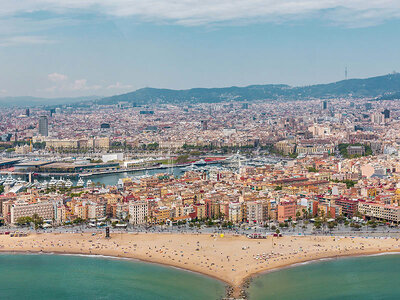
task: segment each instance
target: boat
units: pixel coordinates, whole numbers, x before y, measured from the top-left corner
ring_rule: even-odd
[[[193,163],[197,166],[202,166],[206,165],[206,163],[204,159],[201,159]]]
[[[86,184],[87,187],[89,187],[94,183],[89,179]]]
[[[42,189],[43,188],[47,188],[49,184],[47,181],[48,180],[44,180],[41,184]]]
[[[64,187],[66,183],[64,179],[63,181],[63,178],[61,178],[57,181],[56,186],[59,188]]]
[[[67,188],[71,188],[73,185],[72,181],[69,179],[65,182],[65,187]]]
[[[19,177],[18,177],[15,183],[17,185],[24,185],[27,183],[24,181]]]
[[[57,182],[57,181],[53,176],[48,184],[48,186],[52,187],[56,186]]]
[[[15,179],[10,176],[12,175],[8,175],[8,176],[5,180],[3,184],[5,186],[12,186],[14,185],[16,181]]]
[[[79,179],[77,183],[77,187],[83,187],[84,186],[84,182],[80,176]]]
[[[193,163],[189,166],[188,166],[181,168],[182,170],[187,171],[196,171],[200,169],[194,164],[196,163]]]

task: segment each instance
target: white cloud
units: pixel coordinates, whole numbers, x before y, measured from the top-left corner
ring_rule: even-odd
[[[83,90],[87,89],[87,80],[85,79],[78,79],[80,80],[75,80],[71,87],[72,90]]]
[[[387,20],[400,17],[400,0],[394,0],[173,0],[61,0],[20,0],[16,1],[0,0],[0,16],[9,16],[40,11],[48,11],[63,14],[84,10],[119,17],[136,16],[148,21],[165,21],[183,25],[199,25],[242,21],[251,22],[281,22],[295,18],[306,18],[313,17],[326,18],[336,23],[351,26],[366,26]]]
[[[28,45],[29,45],[49,44],[54,42],[42,36],[29,36],[23,35],[25,36],[12,36],[0,37],[0,46],[5,47],[11,46]]]
[[[54,72],[56,73],[47,74],[49,75],[47,76],[50,81],[55,82],[59,82],[64,81],[68,79],[68,76],[67,76],[63,74],[58,73]]]
[[[122,84],[119,82],[114,83],[116,84],[112,84],[108,86],[107,85],[107,89],[131,89],[132,87],[133,86],[128,84],[126,85]]]
[[[94,91],[99,90],[104,88],[100,85],[88,85],[87,79],[78,79],[70,81],[68,75],[58,73],[55,72],[47,75],[48,80],[54,84],[49,87],[42,89],[38,89],[38,91],[43,92],[51,93],[64,92],[68,92],[89,91]]]
[[[75,91],[94,90],[98,90],[102,88],[102,86],[98,85],[87,86],[87,80],[85,79],[77,79],[79,80],[75,80],[72,85],[68,86],[67,90],[68,89]]]
[[[7,91],[6,89],[0,89],[0,94],[4,94],[8,92]]]

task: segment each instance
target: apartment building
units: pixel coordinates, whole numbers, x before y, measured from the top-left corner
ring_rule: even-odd
[[[42,202],[30,203],[22,200],[18,200],[11,205],[10,214],[10,221],[13,225],[20,217],[31,217],[36,214],[45,220],[53,220],[54,216],[54,207],[53,202],[48,201]]]
[[[130,201],[129,204],[129,214],[130,218],[129,222],[132,224],[137,225],[144,224],[147,222],[148,212],[148,203],[145,201]]]
[[[368,217],[377,219],[381,220],[385,220],[398,223],[400,220],[400,207],[398,206],[388,205],[379,203],[367,202],[359,202],[358,207],[359,212],[364,215]]]

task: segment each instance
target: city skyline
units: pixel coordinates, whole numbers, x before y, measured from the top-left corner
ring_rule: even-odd
[[[0,61],[3,70],[0,74],[0,96],[71,97],[93,95],[106,96],[124,93],[145,87],[180,89],[208,87],[243,86],[254,84],[284,83],[294,86],[333,82],[345,79],[345,68],[348,67],[348,78],[363,78],[390,73],[400,68],[396,61],[398,42],[392,37],[399,25],[400,6],[394,1],[379,3],[372,1],[290,1],[285,4],[275,1],[247,1],[243,4],[218,1],[208,2],[176,1],[173,5],[161,0],[153,2],[151,6],[139,1],[115,1],[111,4],[94,0],[81,2],[26,1],[4,4],[0,10],[0,22],[4,29],[0,33]]]

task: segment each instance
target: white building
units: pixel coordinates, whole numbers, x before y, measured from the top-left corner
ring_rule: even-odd
[[[106,205],[104,204],[94,203],[92,202],[87,205],[88,209],[88,218],[91,219],[100,219],[105,217],[106,215]]]
[[[148,212],[148,203],[145,201],[130,201],[129,203],[129,207],[130,223],[136,225],[141,224],[145,224],[147,220]]]
[[[54,207],[53,202],[47,201],[43,202],[31,203],[24,201],[20,200],[12,204],[10,212],[11,214],[11,223],[13,224],[21,217],[32,217],[35,213],[44,220],[54,220]]]
[[[114,153],[112,154],[106,154],[102,155],[102,161],[106,163],[106,162],[113,161],[122,161],[124,158],[124,154],[122,153]]]
[[[229,205],[229,221],[231,221],[233,223],[238,223],[242,221],[242,206],[240,202],[230,202]]]

